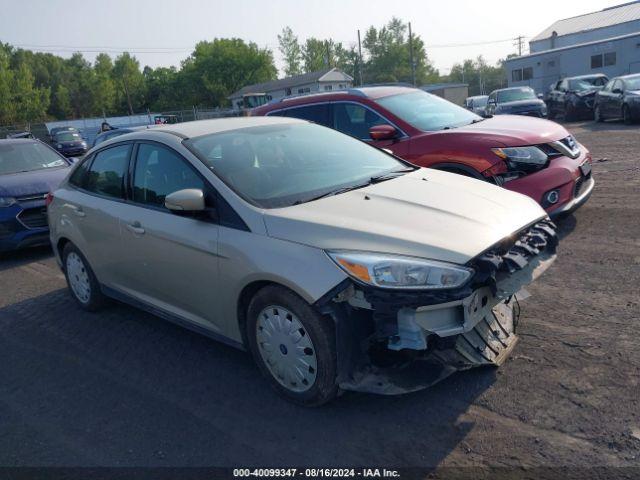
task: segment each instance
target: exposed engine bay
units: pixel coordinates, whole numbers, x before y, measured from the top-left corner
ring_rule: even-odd
[[[400,394],[428,387],[457,371],[480,366],[500,366],[519,340],[516,333],[520,310],[518,300],[522,288],[536,279],[553,263],[558,242],[554,224],[548,219],[533,224],[482,253],[467,264],[476,272],[467,284],[457,289],[424,291],[397,291],[374,288],[347,279],[316,303],[321,312],[331,316],[336,323],[339,374],[338,383],[342,389],[388,394]]]

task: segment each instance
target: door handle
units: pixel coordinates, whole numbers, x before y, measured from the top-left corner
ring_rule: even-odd
[[[141,227],[141,223],[136,221],[132,224],[127,224],[126,226],[128,230],[135,234],[140,235],[144,234],[145,233],[145,229]]]
[[[81,207],[74,206],[70,207],[73,209],[75,215],[79,217],[85,217],[86,215],[84,211],[83,211]]]

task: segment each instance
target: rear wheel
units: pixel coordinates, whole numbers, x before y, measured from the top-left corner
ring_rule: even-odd
[[[247,336],[252,354],[262,373],[279,393],[291,401],[308,406],[317,406],[328,402],[337,395],[336,374],[337,370],[335,332],[333,324],[315,311],[309,304],[289,290],[278,286],[268,286],[259,291],[250,302],[247,317]]]
[[[81,308],[88,311],[96,311],[103,307],[106,303],[106,297],[102,294],[100,286],[90,266],[86,259],[75,245],[69,243],[64,247],[62,255],[65,275],[71,295]]]

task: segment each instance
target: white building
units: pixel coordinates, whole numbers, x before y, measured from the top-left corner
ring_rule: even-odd
[[[509,86],[530,86],[540,93],[545,91],[551,83],[565,77],[595,73],[603,73],[610,77],[640,72],[640,1],[635,1],[599,11],[557,21],[530,40],[530,54],[510,59],[505,62]]]
[[[231,101],[233,107],[239,109],[243,106],[242,101],[244,95],[258,94],[264,94],[271,97],[270,100],[277,100],[288,96],[292,96],[315,92],[322,92],[350,88],[353,84],[353,78],[345,73],[336,68],[328,68],[320,71],[312,72],[257,84],[249,85],[235,92],[228,97]]]

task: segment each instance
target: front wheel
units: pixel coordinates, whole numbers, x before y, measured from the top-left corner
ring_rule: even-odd
[[[262,373],[279,393],[293,402],[307,406],[317,406],[329,402],[339,393],[336,381],[337,369],[335,331],[333,324],[314,310],[309,304],[292,292],[280,286],[269,286],[260,290],[251,300],[247,314],[247,336],[252,354]]]
[[[575,120],[575,116],[576,117],[574,108],[571,103],[569,103],[565,105],[565,120],[567,121],[571,121]]]
[[[594,110],[594,120],[599,123],[603,122],[605,120],[603,119],[601,109],[599,105],[598,106],[597,104]]]

